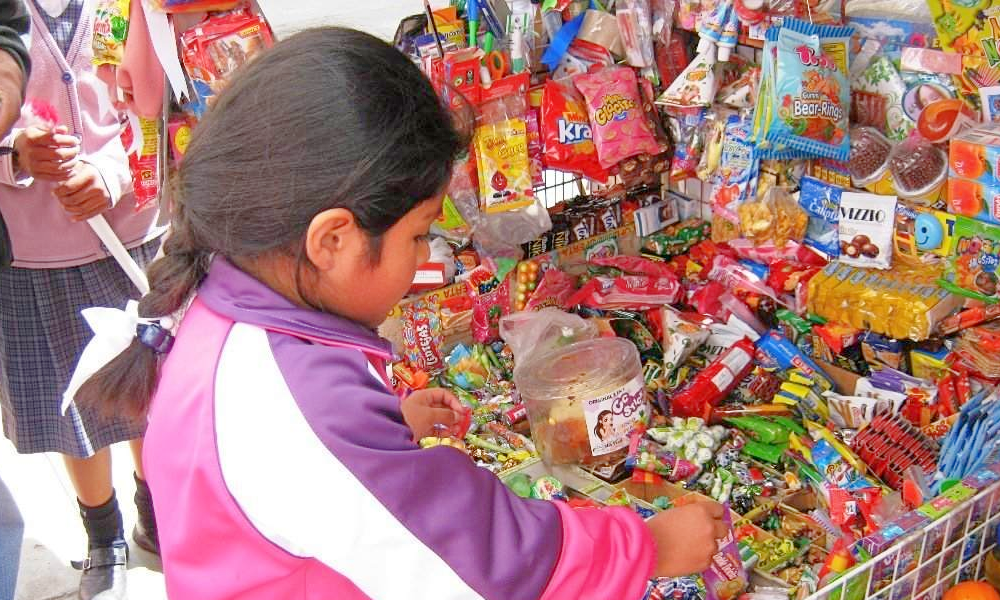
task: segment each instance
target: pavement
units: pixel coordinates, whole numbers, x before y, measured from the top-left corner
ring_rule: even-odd
[[[80,573],[70,566],[70,561],[83,559],[86,548],[86,539],[75,498],[60,455],[52,454],[18,455],[8,440],[0,438],[0,475],[13,495],[25,522],[25,535],[22,547],[20,570],[15,600],[76,600]],[[131,540],[131,532],[136,520],[136,510],[132,499],[135,491],[131,456],[127,444],[118,444],[112,448],[114,482],[124,518],[125,527],[131,550],[128,583],[130,600],[167,600],[159,558],[140,549]]]

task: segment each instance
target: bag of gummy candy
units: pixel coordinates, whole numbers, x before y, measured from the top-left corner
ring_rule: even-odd
[[[480,201],[483,212],[492,213],[517,210],[531,206],[534,202],[532,173],[528,149],[527,114],[527,102],[525,91],[518,87],[519,81],[512,76],[494,84],[490,91],[493,97],[484,102],[481,115],[477,122],[473,140],[478,164]]]
[[[585,97],[594,140],[601,166],[608,169],[628,158],[644,153],[655,155],[660,153],[659,146],[646,121],[635,72],[629,67],[621,66],[605,68],[591,74],[578,76],[574,81],[576,86]]]
[[[847,62],[847,45],[854,30],[850,27],[822,26],[788,18],[780,29],[774,28],[768,30],[768,39],[775,43],[776,53],[769,76],[768,104],[764,111],[764,139],[778,149],[787,149],[798,153],[802,156],[828,158],[845,161],[849,158],[850,148],[848,133],[850,91]]]

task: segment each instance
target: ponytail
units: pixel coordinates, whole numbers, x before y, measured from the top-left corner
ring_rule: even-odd
[[[95,406],[107,417],[143,418],[156,388],[161,354],[139,340],[137,336],[126,350],[102,368],[83,384],[76,395],[76,401],[82,406]],[[198,248],[190,228],[178,214],[173,221],[171,230],[163,244],[163,256],[151,264],[149,271],[150,292],[139,301],[139,316],[153,319],[172,316],[183,308],[207,272],[212,254]]]

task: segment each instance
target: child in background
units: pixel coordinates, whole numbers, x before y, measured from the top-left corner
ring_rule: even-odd
[[[457,428],[462,407],[448,391],[426,390],[399,400],[387,382],[386,365],[392,349],[374,330],[407,291],[417,267],[428,258],[427,232],[439,213],[454,159],[467,145],[427,80],[404,55],[372,36],[345,28],[307,30],[281,42],[239,72],[198,127],[180,170],[172,232],[150,273],[152,292],[140,302],[136,341],[79,390],[78,402],[122,400],[111,410],[150,411],[143,461],[155,500],[168,596],[179,599],[370,598],[639,600],[650,576],[690,574],[706,568],[724,531],[721,506],[707,503],[666,511],[647,523],[627,508],[573,510],[563,503],[521,499],[459,451],[443,446],[422,451],[414,440],[431,433],[438,423]],[[174,341],[167,318],[188,306]]]

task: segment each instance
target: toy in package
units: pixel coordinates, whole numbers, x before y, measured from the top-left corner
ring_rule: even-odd
[[[127,38],[129,28],[130,0],[100,0],[94,10],[93,39],[93,65],[120,65],[123,59],[125,42]]]
[[[442,351],[443,341],[440,306],[433,295],[429,298],[419,299],[403,307],[402,323],[403,329],[404,356],[411,366],[431,374],[435,374],[445,369],[446,365]]]
[[[653,155],[659,154],[659,146],[645,119],[635,73],[630,67],[607,67],[591,74],[578,76],[575,80],[575,85],[585,97],[594,140],[601,166],[609,168],[630,157],[645,153]]]
[[[193,110],[200,116],[212,98],[220,92],[227,78],[261,51],[274,43],[270,29],[264,18],[245,9],[214,15],[181,34],[182,61],[198,100]]]
[[[893,196],[881,196],[867,193],[845,192],[841,195],[839,214],[840,261],[854,266],[887,269],[891,266],[897,198]]]
[[[510,89],[501,82],[496,82],[491,90],[499,95],[485,102],[474,136],[479,177],[480,201],[482,210],[487,213],[494,213],[517,210],[534,204],[533,184],[528,149],[527,126],[526,122],[527,104],[523,91],[515,88],[513,80]],[[502,90],[497,90],[498,86],[503,86]],[[505,81],[516,79],[511,77]]]
[[[941,281],[942,286],[954,293],[992,303],[1000,299],[997,269],[1000,264],[1000,226],[989,224],[976,220],[959,216],[956,220],[954,236],[954,249],[947,273],[947,281]]]
[[[850,150],[848,131],[850,102],[847,62],[847,45],[854,28],[816,25],[791,19],[785,21],[782,27],[768,29],[764,64],[762,71],[762,89],[755,119],[755,130],[759,139],[767,140],[769,147],[767,158],[819,157],[847,161]]]
[[[544,163],[548,168],[580,174],[599,182],[605,182],[610,174],[600,164],[594,143],[592,130],[583,100],[571,86],[550,80],[545,83],[541,112],[544,147]]]

